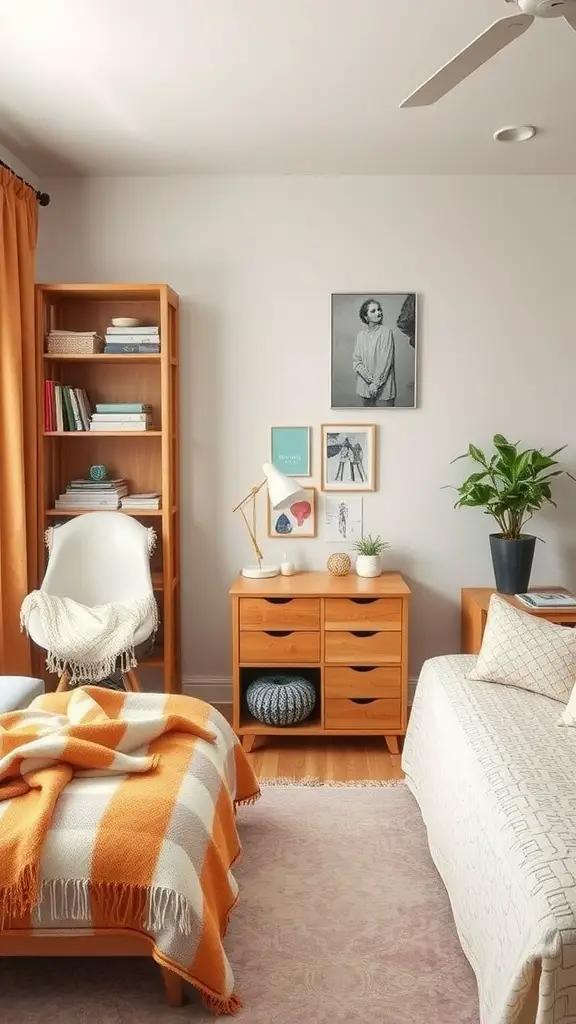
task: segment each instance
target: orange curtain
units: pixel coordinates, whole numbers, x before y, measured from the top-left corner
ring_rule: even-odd
[[[35,258],[38,220],[37,202],[33,191],[8,171],[0,168],[0,674],[31,674],[31,654],[28,639],[20,632],[19,609],[24,596],[36,585],[37,519],[36,492],[37,466],[36,441],[36,375],[34,309]]]

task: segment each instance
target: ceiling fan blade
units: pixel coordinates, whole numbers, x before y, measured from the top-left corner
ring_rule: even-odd
[[[574,8],[569,10],[569,13],[565,13],[564,16],[565,19],[574,31],[576,31],[576,5]]]
[[[433,104],[465,79],[516,38],[522,34],[530,27],[534,20],[532,15],[519,14],[500,19],[494,23],[468,46],[400,104],[401,108],[424,106]]]

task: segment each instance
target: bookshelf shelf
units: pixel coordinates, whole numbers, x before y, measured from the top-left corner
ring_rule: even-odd
[[[138,353],[109,354],[105,353],[95,354],[78,354],[74,355],[66,354],[55,354],[43,353],[43,359],[48,362],[73,363],[101,363],[160,364],[162,358],[161,354],[155,353],[146,354]],[[176,361],[171,359],[171,365],[176,365]]]
[[[63,510],[52,508],[45,511],[46,516],[52,518],[62,518],[73,517],[85,514],[86,510],[80,509],[71,509]],[[136,518],[155,517],[162,517],[162,509],[158,510],[136,509],[122,509],[116,510],[123,514],[133,516]],[[100,509],[95,509],[96,512],[107,511]]]
[[[154,437],[162,437],[162,431],[150,429],[145,431],[130,431],[126,430],[118,431],[46,431],[42,432],[44,437],[75,438],[83,437],[81,438],[122,437],[139,437],[143,438]]]
[[[37,374],[40,383],[37,422],[39,449],[38,486],[38,584],[44,575],[46,560],[44,530],[49,523],[86,514],[87,509],[54,509],[54,501],[72,479],[85,478],[92,463],[105,464],[112,477],[126,478],[130,493],[161,492],[162,509],[123,509],[117,510],[155,528],[158,538],[151,569],[162,625],[151,655],[141,662],[143,668],[161,669],[164,690],[177,693],[181,687],[180,650],[180,589],[179,568],[180,526],[178,351],[178,296],[165,284],[41,284],[36,287]],[[56,381],[63,386],[85,390],[92,404],[140,402],[150,406],[153,429],[145,431],[45,431],[44,426],[43,380]],[[52,354],[44,352],[46,334],[51,330],[96,331],[103,336],[112,317],[130,316],[160,327],[161,353],[79,354]],[[68,444],[68,439],[91,437],[90,446]]]

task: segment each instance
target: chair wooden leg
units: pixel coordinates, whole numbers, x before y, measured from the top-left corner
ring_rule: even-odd
[[[181,977],[171,970],[165,967],[161,968],[167,1002],[170,1007],[181,1007],[184,1003],[183,983]]]
[[[69,688],[68,683],[69,685],[70,676],[69,672],[65,671],[60,677],[57,685],[56,692],[67,692]]]
[[[138,676],[134,669],[130,669],[124,673],[123,677],[126,684],[127,688],[130,692],[141,692],[141,686],[139,681]]]

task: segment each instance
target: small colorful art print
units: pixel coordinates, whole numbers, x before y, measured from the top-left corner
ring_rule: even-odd
[[[376,490],[376,428],[374,424],[323,424],[322,429],[322,487],[323,491],[360,492],[367,492]]]
[[[268,502],[268,534],[271,538],[294,539],[305,539],[315,537],[317,531],[316,508],[316,488],[303,488],[304,497],[294,502],[285,508],[273,509],[269,500]]]
[[[271,462],[279,470],[288,476],[307,477],[311,476],[311,427],[302,427],[281,426],[271,428]]]

